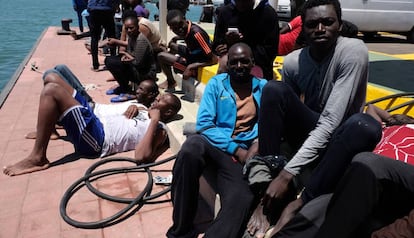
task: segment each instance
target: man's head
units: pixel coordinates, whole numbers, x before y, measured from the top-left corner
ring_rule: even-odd
[[[255,2],[255,0],[234,0],[234,3],[237,10],[242,13],[247,12],[253,9]]]
[[[254,65],[254,59],[253,54],[251,48],[247,44],[243,43],[236,43],[229,48],[228,55],[227,68],[231,80],[237,83],[243,83],[250,82],[252,78],[250,72]]]
[[[158,85],[152,80],[144,80],[139,84],[137,89],[136,91],[137,101],[148,107],[152,104],[158,95],[159,94]]]
[[[133,10],[127,10],[123,15],[123,24],[126,31],[129,37],[136,38],[139,34],[140,33],[139,30],[138,20],[136,12]]]
[[[302,25],[302,29],[306,38],[307,42],[314,51],[313,53],[317,52],[319,54],[325,54],[331,50],[334,46],[339,35],[342,27],[341,10],[340,4],[338,0],[310,0],[304,3],[302,14],[301,16],[303,24]]]
[[[150,108],[155,109],[159,109],[160,111],[161,117],[160,121],[166,122],[170,121],[178,112],[181,108],[181,102],[179,98],[175,95],[171,93],[165,93],[160,95],[159,95],[152,104]]]
[[[188,28],[188,24],[183,13],[179,10],[173,9],[175,10],[172,10],[168,11],[166,19],[167,23],[172,31],[177,35],[181,37],[185,37],[187,33]]]

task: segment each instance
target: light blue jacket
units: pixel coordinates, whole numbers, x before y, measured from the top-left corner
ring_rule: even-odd
[[[257,121],[251,131],[243,132],[232,138],[235,127],[237,112],[235,92],[233,90],[230,83],[230,77],[226,72],[215,76],[209,80],[204,91],[198,111],[196,126],[197,132],[204,136],[210,143],[221,150],[233,155],[239,146],[244,149],[248,149],[253,141],[258,135],[258,125]],[[256,103],[256,114],[258,118],[259,113],[260,99],[263,87],[267,82],[266,80],[253,77],[252,84],[252,90],[254,99]]]

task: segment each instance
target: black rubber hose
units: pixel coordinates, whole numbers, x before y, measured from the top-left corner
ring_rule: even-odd
[[[111,162],[115,162],[124,161],[136,164],[136,161],[130,158],[124,157],[118,157],[101,160],[92,165],[85,173],[85,175],[73,183],[67,190],[63,196],[60,205],[60,213],[63,219],[69,224],[75,227],[87,229],[95,229],[107,227],[118,223],[128,218],[137,212],[145,204],[152,204],[170,201],[168,200],[151,201],[169,192],[170,190],[170,186],[160,192],[151,195],[153,182],[152,172],[150,168],[170,161],[176,158],[175,155],[160,161],[148,164],[137,165],[128,167],[114,168],[96,171],[93,170],[104,164]],[[128,204],[127,206],[115,214],[107,218],[98,221],[88,222],[81,222],[73,219],[66,214],[67,206],[69,201],[76,192],[85,186],[93,193],[99,197],[110,201]],[[101,192],[92,186],[90,182],[98,180],[98,179],[116,174],[124,173],[128,173],[131,172],[147,172],[148,180],[146,185],[142,192],[135,198],[122,198],[109,195]]]
[[[110,172],[117,170],[119,170],[119,173],[136,171],[137,170],[141,170],[145,168],[155,167],[156,166],[170,161],[176,158],[175,155],[165,159],[151,163],[138,165],[133,167],[125,167],[121,168],[104,170]],[[134,199],[128,198],[122,198],[109,195],[102,192],[98,190],[93,186],[92,186],[88,180],[85,180],[86,185],[90,191],[99,197],[108,200],[115,202],[122,203],[129,203]],[[85,175],[92,173],[94,170],[100,166],[110,162],[115,162],[124,161],[134,163],[136,164],[136,161],[130,158],[124,157],[117,157],[115,158],[111,158],[99,161],[91,166],[85,173]],[[168,186],[166,189],[158,193],[148,197],[144,197],[143,200],[146,201],[154,199],[167,193],[171,190]],[[166,200],[161,202],[168,201]]]

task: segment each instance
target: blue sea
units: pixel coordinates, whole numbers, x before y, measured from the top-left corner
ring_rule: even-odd
[[[38,0],[34,1],[22,0],[0,0],[0,4],[3,10],[1,14],[0,27],[1,31],[0,36],[0,93],[11,78],[21,63],[30,52],[32,48],[43,31],[49,26],[61,26],[61,19],[66,18],[74,19],[70,26],[73,27],[78,26],[76,13],[73,9],[71,0]],[[187,19],[198,22],[202,8],[202,6],[191,5],[187,15]],[[150,20],[153,20],[154,14],[158,14],[158,10],[154,3],[146,3],[146,6],[150,12]],[[87,23],[84,19],[84,25]]]

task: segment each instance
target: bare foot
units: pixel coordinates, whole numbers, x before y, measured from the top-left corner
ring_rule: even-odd
[[[7,166],[3,168],[3,172],[5,175],[12,176],[20,175],[37,171],[44,170],[48,168],[49,168],[50,164],[47,158],[35,159],[29,157],[15,164]]]
[[[259,204],[253,213],[248,223],[247,228],[248,232],[253,236],[253,235],[257,238],[263,238],[266,232],[270,225],[268,219],[267,221],[267,217],[263,214],[263,205]]]
[[[30,132],[27,134],[25,136],[26,139],[36,139],[37,135],[37,132],[35,131],[31,132]],[[60,138],[60,136],[58,132],[56,131],[52,132],[52,133],[50,137],[50,140],[56,140]]]
[[[295,215],[298,211],[303,205],[303,202],[301,198],[297,198],[297,199],[289,203],[283,211],[278,221],[274,227],[271,233],[270,237],[271,237],[281,230]]]

